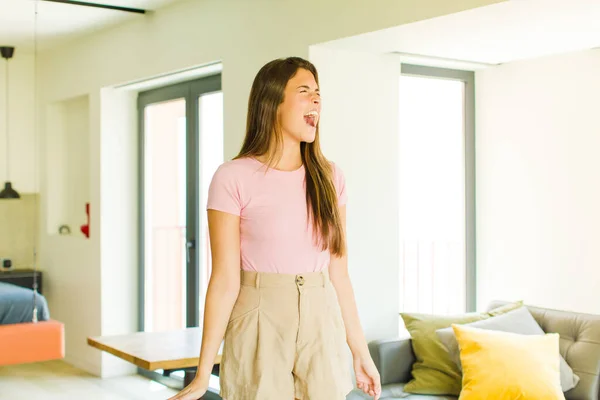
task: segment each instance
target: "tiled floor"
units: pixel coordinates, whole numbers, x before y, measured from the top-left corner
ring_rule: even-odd
[[[177,392],[160,384],[137,375],[105,379],[101,379],[73,367],[62,361],[51,361],[42,363],[0,367],[0,400],[7,400],[107,400],[165,400]]]

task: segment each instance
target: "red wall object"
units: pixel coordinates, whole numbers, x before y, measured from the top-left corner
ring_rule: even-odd
[[[86,204],[87,224],[81,226],[81,232],[87,237],[85,238],[89,238],[89,234],[90,218],[90,203],[86,203]]]

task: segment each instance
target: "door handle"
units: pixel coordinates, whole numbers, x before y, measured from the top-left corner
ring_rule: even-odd
[[[186,242],[186,248],[187,262],[189,263],[191,259],[190,254],[190,249],[194,249],[195,247],[195,239],[194,241],[193,239]]]

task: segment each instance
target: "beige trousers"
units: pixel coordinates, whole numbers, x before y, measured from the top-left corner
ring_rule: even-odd
[[[220,377],[221,396],[226,400],[291,400],[295,398],[306,400],[343,400],[353,388],[346,342],[345,328],[335,290],[329,279],[328,270],[320,272],[295,275],[289,274],[261,273],[242,271],[240,292],[230,318],[224,340]]]

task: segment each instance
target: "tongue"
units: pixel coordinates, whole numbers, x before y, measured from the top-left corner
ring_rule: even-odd
[[[305,116],[304,118],[307,124],[308,124],[312,127],[316,127],[315,118],[314,116]]]

